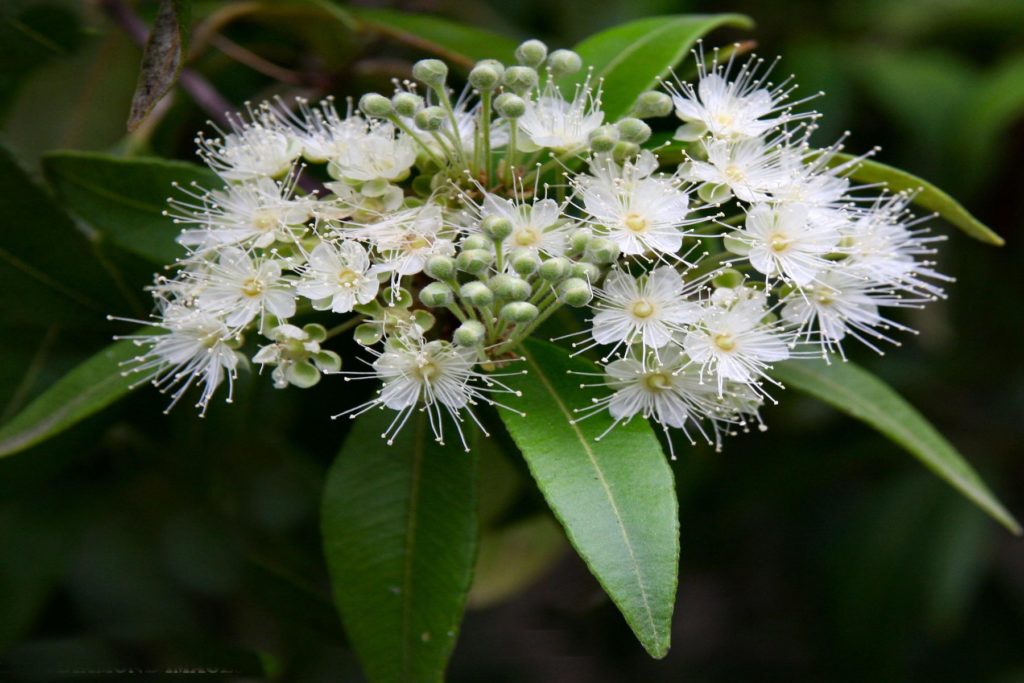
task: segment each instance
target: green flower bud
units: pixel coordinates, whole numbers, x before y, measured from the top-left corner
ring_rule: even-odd
[[[525,112],[526,104],[522,97],[511,93],[503,93],[495,98],[494,105],[495,110],[505,119],[514,120],[520,118]]]
[[[440,106],[431,106],[420,110],[415,114],[414,123],[418,129],[426,131],[436,131],[441,129],[444,125],[447,119],[447,114]]]
[[[491,278],[488,285],[498,298],[513,301],[519,301],[528,299],[532,292],[532,288],[528,282],[518,277],[507,274],[498,274]]]
[[[593,263],[602,264],[612,263],[618,256],[620,252],[619,246],[611,240],[599,237],[595,237],[588,242],[584,252],[584,258]]]
[[[638,144],[632,142],[620,141],[614,147],[612,151],[613,158],[620,163],[628,159],[634,158],[639,153],[640,149]]]
[[[638,97],[633,110],[635,116],[642,119],[663,117],[669,115],[673,110],[673,103],[671,97],[666,93],[652,90],[642,93]]]
[[[744,277],[742,273],[734,269],[724,269],[713,278],[712,282],[716,287],[733,288],[740,286],[744,282]]]
[[[460,242],[461,249],[479,249],[487,251],[493,251],[494,246],[491,240],[487,236],[476,234],[467,237]]]
[[[475,66],[485,66],[491,68],[498,74],[500,79],[503,75],[506,67],[500,61],[493,59],[484,59],[477,62]]]
[[[620,134],[622,140],[632,143],[640,144],[648,140],[651,135],[651,129],[646,123],[637,118],[624,118],[615,124]]]
[[[413,178],[412,184],[412,188],[416,195],[423,198],[429,197],[433,193],[432,182],[432,176],[420,174]]]
[[[490,266],[493,260],[493,255],[490,251],[479,249],[468,249],[459,253],[456,259],[456,266],[460,271],[472,274],[479,274],[487,270]]]
[[[503,75],[490,65],[484,64],[479,64],[471,70],[468,79],[471,86],[482,92],[489,92],[495,89],[499,84]]]
[[[570,266],[570,262],[566,259],[562,257],[553,257],[543,262],[538,270],[538,274],[541,279],[550,282],[557,282],[564,278],[568,273]]]
[[[433,282],[422,289],[419,294],[420,301],[425,305],[429,307],[440,307],[450,305],[454,300],[454,293],[449,285],[441,282]]]
[[[407,92],[398,92],[392,98],[392,105],[399,116],[406,117],[413,117],[417,111],[424,106],[423,98],[413,93]]]
[[[480,281],[471,281],[464,284],[460,289],[460,297],[474,306],[480,308],[488,306],[492,304],[494,300],[494,294],[486,284]]]
[[[507,321],[515,323],[527,323],[532,321],[537,318],[539,311],[535,305],[524,301],[517,301],[506,304],[502,307],[499,314],[501,318]]]
[[[588,243],[593,237],[591,230],[587,228],[579,228],[570,235],[568,241],[568,250],[571,255],[577,255],[583,253]]]
[[[536,70],[527,66],[511,66],[505,70],[502,81],[505,88],[518,95],[523,95],[529,92],[537,85],[539,78]]]
[[[486,330],[483,324],[475,320],[468,320],[455,329],[453,333],[453,340],[457,345],[464,346],[474,346],[480,343],[484,338],[486,334]]]
[[[525,277],[537,271],[541,264],[540,259],[536,253],[528,249],[519,249],[511,253],[509,261],[514,271],[520,275]]]
[[[600,153],[612,151],[615,145],[620,139],[620,134],[618,129],[613,125],[603,125],[592,131],[589,136],[589,142],[592,150]]]
[[[574,51],[563,49],[558,49],[551,53],[548,59],[548,64],[555,78],[576,73],[582,68],[582,61],[579,55]]]
[[[531,39],[520,44],[515,51],[515,57],[520,64],[530,67],[538,67],[544,62],[548,55],[548,48],[541,40]]]
[[[484,218],[481,224],[482,231],[495,242],[500,242],[507,238],[514,230],[514,226],[510,220],[502,216],[491,215]]]
[[[377,93],[367,93],[362,96],[359,101],[359,107],[367,116],[379,118],[387,118],[393,115],[394,111],[391,101],[387,98]]]
[[[599,280],[602,272],[599,266],[595,264],[586,262],[574,262],[570,268],[569,273],[570,277],[583,279],[593,283]]]
[[[448,72],[448,66],[443,62],[436,59],[424,59],[418,61],[413,65],[412,72],[414,78],[431,87],[440,87],[445,83]]]
[[[455,274],[455,260],[448,256],[436,254],[429,257],[426,261],[424,267],[424,271],[427,275],[436,280],[450,280]]]
[[[587,305],[593,297],[593,293],[591,287],[586,280],[574,277],[565,280],[558,286],[557,291],[558,300],[573,307],[581,307]]]

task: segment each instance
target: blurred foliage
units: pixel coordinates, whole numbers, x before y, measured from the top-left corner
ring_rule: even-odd
[[[723,454],[676,444],[683,554],[672,650],[664,661],[650,661],[588,572],[538,518],[545,508],[521,461],[491,447],[480,454],[484,535],[477,583],[452,666],[451,681],[981,681],[992,683],[1024,682],[1024,547],[879,436],[810,400],[788,397],[785,406],[767,411],[771,432],[733,439]],[[0,462],[0,671],[11,677],[63,678],[69,670],[216,668],[251,677],[295,681],[361,680],[331,604],[317,521],[322,486],[348,425],[306,417],[338,403],[336,383],[281,394],[264,382],[242,380],[234,406],[214,405],[204,421],[184,408],[164,417],[165,398],[147,389],[56,439]],[[604,4],[580,1],[417,0],[401,8],[455,18],[515,39],[534,35],[561,47],[621,20],[661,13],[737,11],[757,19],[753,33],[723,28],[709,43],[755,38],[766,55],[782,54],[779,75],[795,72],[803,93],[828,92],[814,103],[823,113],[820,141],[850,130],[849,152],[882,145],[879,160],[911,171],[947,190],[1008,241],[995,251],[954,232],[941,251],[941,268],[959,279],[948,301],[908,317],[923,334],[897,354],[856,359],[885,376],[970,457],[1014,513],[1024,511],[1024,365],[1016,354],[1024,329],[1019,303],[1024,297],[1024,192],[1024,11],[1022,0],[804,0],[721,3],[651,0]],[[42,154],[61,148],[192,159],[192,135],[212,116],[180,88],[131,136],[124,132],[141,52],[99,1],[10,0],[0,5],[0,127],[13,157],[0,162],[3,206],[0,419],[5,420],[124,327],[103,320],[103,313],[144,316],[135,293],[150,280],[152,265],[57,210],[40,180]],[[373,29],[354,32],[345,16],[291,0],[254,13],[252,3],[196,2],[189,64],[235,106],[272,95],[349,96],[406,73],[419,51]],[[31,264],[8,257],[13,250],[34,255],[62,274],[58,289],[40,286]],[[138,14],[152,22],[157,2],[139,2]]]

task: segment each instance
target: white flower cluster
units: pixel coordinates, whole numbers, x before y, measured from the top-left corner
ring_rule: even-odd
[[[453,427],[465,446],[462,426],[479,403],[502,405],[495,396],[514,393],[494,370],[515,359],[515,347],[563,305],[593,310],[573,346],[577,353],[602,346],[600,382],[611,393],[580,411],[580,419],[607,409],[616,424],[640,416],[719,445],[723,435],[757,422],[773,363],[797,356],[839,354],[848,336],[875,348],[900,326],[883,312],[892,307],[916,306],[943,294],[929,258],[933,241],[908,209],[911,197],[849,182],[855,162],[834,163],[839,145],[817,150],[809,142],[816,114],[795,112],[790,85],[769,83],[771,68],[755,58],[740,64],[698,54],[698,83],[676,81],[641,95],[627,118],[606,122],[599,89],[586,78],[570,93],[555,84],[582,68],[578,54],[528,41],[517,50],[517,66],[486,60],[472,70],[466,90],[453,102],[443,62],[423,59],[390,98],[371,92],[341,116],[332,102],[265,103],[231,119],[230,130],[197,139],[200,155],[224,182],[216,189],[192,188],[172,200],[168,214],[184,226],[178,241],[189,251],[152,289],[159,332],[135,337],[146,350],[131,367],[178,400],[194,384],[202,386],[198,406],[204,411],[219,384],[231,384],[247,359],[270,369],[275,386],[312,386],[326,373],[381,381],[373,399],[338,414],[354,416],[380,406],[396,412],[385,438],[391,439],[417,409],[426,411],[438,441]],[[365,371],[341,371],[341,358],[323,344],[346,330],[373,355]],[[672,143],[654,145],[648,121],[673,114],[682,122]],[[682,155],[683,163],[665,170],[668,154]]]

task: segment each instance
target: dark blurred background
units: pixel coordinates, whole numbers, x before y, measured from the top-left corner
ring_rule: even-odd
[[[488,527],[477,584],[451,668],[452,682],[785,681],[937,681],[1024,682],[1024,544],[978,512],[906,454],[867,428],[799,395],[785,395],[782,407],[766,409],[770,432],[733,439],[722,454],[677,445],[683,556],[672,651],[663,662],[650,660],[547,516],[512,453],[485,452],[484,519]],[[346,429],[324,418],[352,387],[327,381],[312,390],[279,392],[258,379],[244,382],[236,406],[216,403],[202,422],[185,407],[165,418],[163,398],[148,388],[52,441],[0,462],[0,672],[1,676],[52,676],[56,671],[230,669],[233,680],[356,681],[361,679],[330,603],[316,517],[323,478]],[[941,247],[940,269],[958,278],[947,300],[908,317],[921,334],[882,358],[858,350],[853,354],[903,393],[971,460],[1018,518],[1024,517],[1024,362],[1024,277],[1024,0],[784,0],[726,3],[643,0],[602,4],[587,0],[450,0],[398,4],[405,9],[448,16],[517,38],[538,37],[562,47],[618,22],[652,14],[739,11],[758,21],[753,32],[721,31],[708,38],[709,45],[754,38],[762,55],[782,55],[781,72],[797,74],[803,93],[823,89],[821,143],[850,130],[849,150],[883,147],[878,159],[921,175],[948,191],[1008,240],[1005,248],[990,248],[937,224],[951,239]],[[0,121],[4,141],[34,175],[45,150],[75,148],[192,159],[191,139],[207,116],[179,92],[151,127],[126,138],[124,128],[140,52],[103,11],[107,3],[6,0],[0,10],[0,56],[19,67],[0,75]],[[192,64],[235,105],[273,93],[354,94],[383,85],[419,55],[384,39],[350,35],[334,24],[272,11],[228,22]],[[104,345],[115,330],[98,315],[75,320],[43,310],[33,317],[5,316],[0,367],[0,421],[8,418],[55,378]],[[150,267],[114,250],[110,256],[132,292],[148,281]],[[45,25],[53,49],[28,49],[24,31]],[[223,10],[226,3],[197,2],[197,21]],[[143,2],[134,9],[151,20],[156,4]],[[231,47],[241,45],[271,66],[254,62]]]

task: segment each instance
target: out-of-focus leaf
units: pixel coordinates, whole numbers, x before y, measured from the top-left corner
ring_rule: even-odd
[[[1002,246],[1005,240],[978,220],[951,196],[925,180],[906,172],[875,161],[864,160],[857,163],[850,174],[851,178],[868,183],[885,183],[888,188],[894,192],[905,191],[916,192],[913,199],[914,203],[926,209],[934,211],[947,221],[974,239],[991,245]],[[833,157],[832,164],[836,165],[852,161],[855,157],[849,154],[839,153]]]
[[[84,362],[54,384],[8,422],[0,426],[0,457],[19,452],[59,433],[108,406],[129,392],[131,384],[139,382],[139,375],[124,376],[122,364],[137,356],[140,348],[131,341],[120,341]]]
[[[66,4],[58,3],[41,3],[24,6],[11,1],[0,6],[0,115],[5,114],[18,86],[32,71],[49,60],[67,56],[77,47],[81,34],[80,19],[76,11]]]
[[[593,83],[603,79],[602,104],[609,122],[613,122],[628,113],[639,94],[656,86],[659,78],[668,74],[670,70],[682,61],[698,39],[715,29],[724,26],[751,28],[754,22],[748,17],[737,14],[715,15],[674,15],[645,18],[620,25],[589,37],[573,48],[580,54],[585,67],[593,67]],[[578,76],[564,78],[561,84],[563,92],[571,93]]]
[[[561,556],[566,547],[564,534],[557,524],[546,514],[522,520],[484,534],[481,539],[473,584],[469,594],[469,606],[478,609],[499,603],[531,584]]]
[[[321,522],[325,552],[337,608],[352,645],[371,683],[440,682],[455,642],[471,578],[476,546],[476,455],[440,445],[432,438],[426,413],[416,412],[389,449],[380,438],[396,415],[392,411],[374,410],[358,418],[328,475],[323,497]]]
[[[565,350],[546,342],[528,341],[522,349],[528,373],[505,378],[507,385],[523,393],[515,405],[526,413],[525,417],[501,409],[500,414],[552,510],[565,528],[568,538],[625,617],[637,637],[651,655],[660,658],[667,653],[670,643],[670,629],[676,589],[679,551],[678,508],[672,472],[653,432],[645,420],[636,419],[614,428],[599,441],[595,439],[611,426],[611,417],[603,413],[575,423],[573,409],[587,406],[590,397],[567,371],[594,372],[594,365],[580,358],[571,358]]]
[[[908,403],[874,375],[849,362],[787,361],[775,365],[773,375],[788,386],[813,396],[868,424],[916,457],[929,469],[1015,534],[1020,534],[1021,530],[1018,523],[996,498],[973,469],[944,437]]]
[[[174,241],[181,228],[163,213],[167,205],[166,198],[178,191],[171,186],[175,181],[184,187],[194,182],[206,188],[218,187],[220,183],[211,171],[190,163],[155,159],[124,159],[101,154],[62,151],[44,157],[44,173],[65,206],[92,226],[105,238],[122,248],[158,264],[168,264],[184,254],[183,248]]]
[[[156,17],[143,50],[140,72],[133,98],[127,125],[129,131],[134,130],[174,85],[185,60],[190,28],[191,0],[161,0]]]
[[[1024,119],[1024,54],[1009,59],[978,83],[964,109],[962,119],[952,130],[958,131],[957,138],[958,143],[957,153],[964,166],[957,175],[972,188],[992,179],[991,173],[1000,167],[999,161],[1008,129],[1016,122]]]
[[[432,15],[407,13],[389,9],[377,8],[346,7],[345,11],[349,12],[363,27],[438,56],[454,64],[469,69],[480,59],[493,58],[508,63],[514,59],[515,42],[498,34]]]

